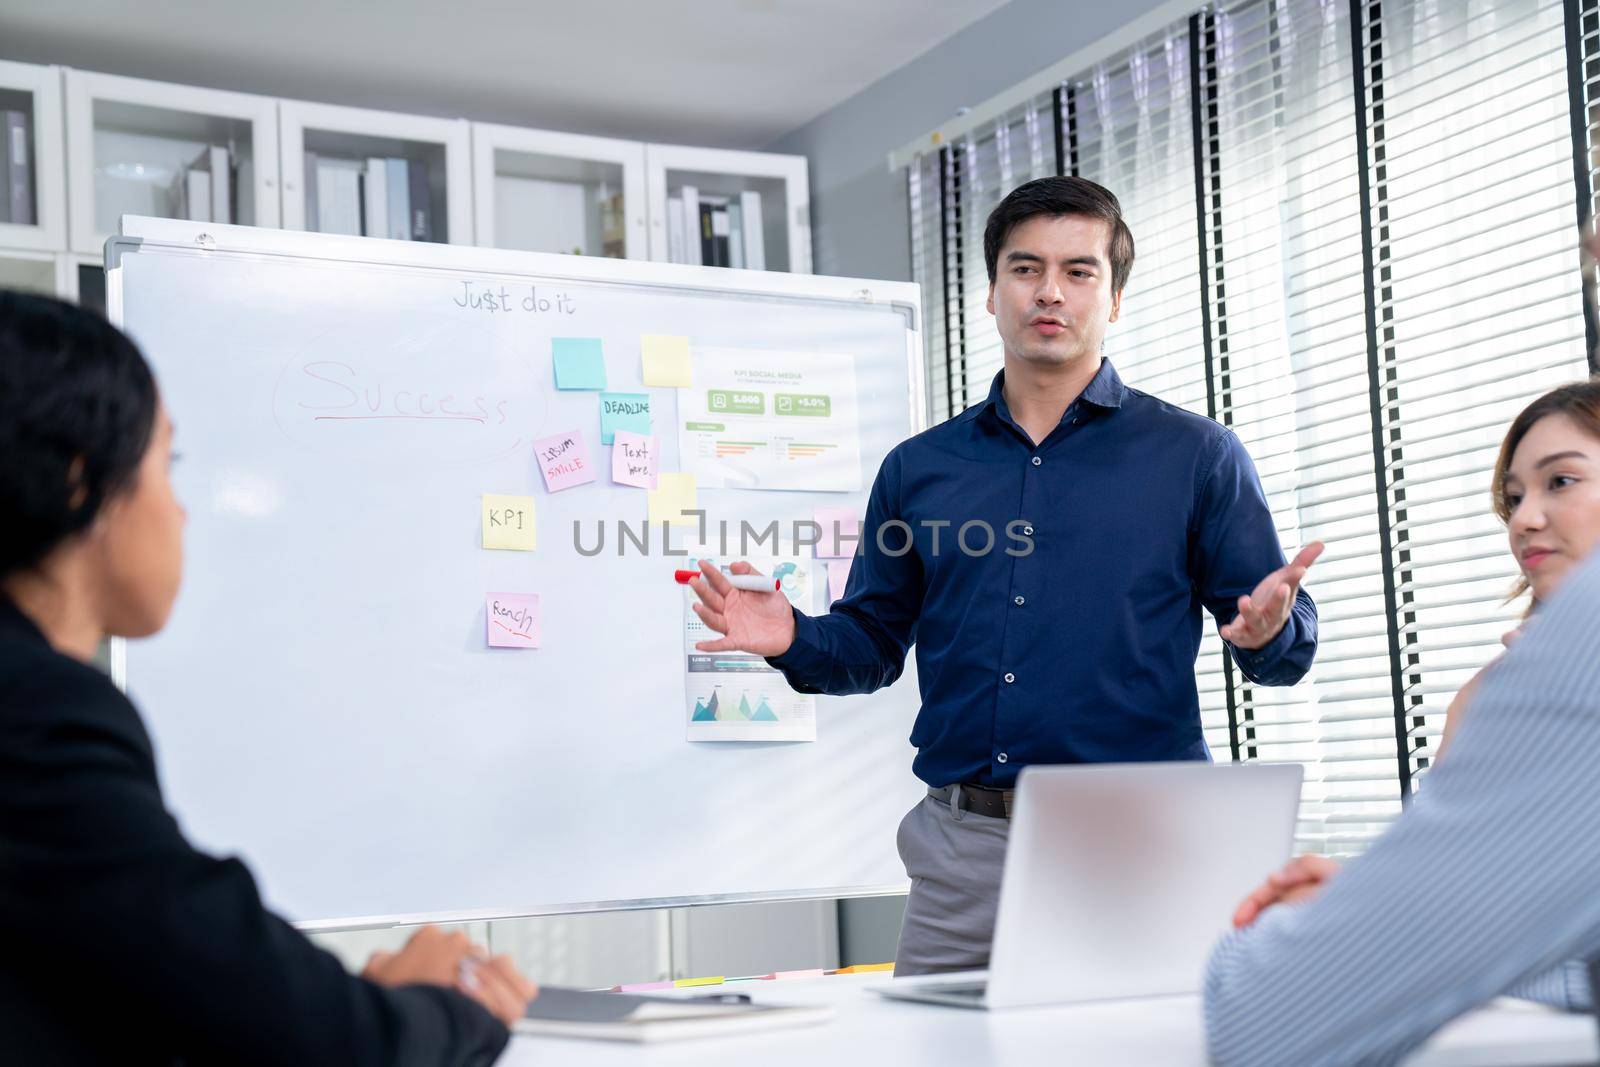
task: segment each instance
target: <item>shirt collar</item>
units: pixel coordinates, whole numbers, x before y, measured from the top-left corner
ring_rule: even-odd
[[[1127,388],[1109,359],[1103,357],[1096,373],[1078,398],[1084,402],[1106,410],[1113,410],[1121,407]],[[1004,373],[1003,369],[994,377],[987,399],[965,410],[959,417],[964,420],[975,418],[988,410],[1009,420],[1010,413],[1003,397]]]

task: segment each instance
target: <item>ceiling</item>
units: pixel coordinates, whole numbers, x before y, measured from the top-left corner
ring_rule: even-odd
[[[281,0],[258,2],[183,0],[0,0],[0,57],[278,96],[645,140],[758,149],[820,115],[994,10],[1006,0],[699,0],[693,3],[638,0],[593,3],[475,0]]]

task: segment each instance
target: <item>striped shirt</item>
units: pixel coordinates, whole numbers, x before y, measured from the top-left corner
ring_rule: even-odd
[[[1220,1067],[1394,1064],[1450,1019],[1501,994],[1516,994],[1574,1010],[1590,1008],[1590,990],[1580,963],[1600,954],[1600,676],[1600,551],[1570,575],[1495,667],[1486,673],[1447,759],[1429,774],[1428,784],[1386,834],[1340,872],[1313,902],[1270,908],[1252,927],[1226,935],[1213,952],[1205,981],[1205,1008],[1209,1054]]]

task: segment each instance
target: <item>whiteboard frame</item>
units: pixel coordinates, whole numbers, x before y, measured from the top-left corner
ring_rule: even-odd
[[[221,252],[352,265],[428,268],[477,276],[495,274],[603,285],[621,283],[687,291],[829,303],[881,305],[906,315],[907,399],[913,436],[928,428],[929,414],[922,333],[920,287],[917,283],[860,279],[610,259],[288,231],[132,216],[123,216],[119,234],[105,244],[107,317],[120,328],[124,319],[121,265],[124,256],[154,249],[202,256]],[[869,898],[904,894],[907,882],[884,885],[581,902],[530,910],[481,909],[299,921],[293,925],[309,933],[509,919],[537,916],[692,907],[726,904]],[[127,659],[125,638],[110,639],[111,680],[125,692]]]

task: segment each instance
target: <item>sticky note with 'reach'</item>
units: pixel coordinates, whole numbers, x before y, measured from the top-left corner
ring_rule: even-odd
[[[515,593],[487,593],[486,598],[487,643],[492,647],[517,648],[538,648],[540,643],[540,625],[539,598],[537,594]]]

